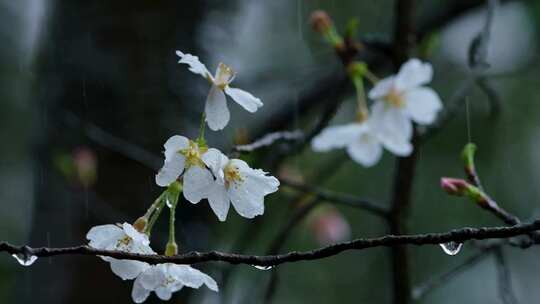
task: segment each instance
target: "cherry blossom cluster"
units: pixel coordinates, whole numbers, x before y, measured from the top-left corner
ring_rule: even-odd
[[[178,254],[178,246],[175,240],[175,212],[180,194],[188,201],[194,204],[206,199],[219,220],[225,222],[231,204],[241,217],[253,218],[264,213],[264,197],[277,191],[280,183],[276,178],[259,169],[253,169],[242,159],[231,159],[217,149],[208,147],[204,135],[204,128],[207,122],[210,129],[215,131],[223,129],[229,122],[230,116],[225,95],[229,96],[237,103],[249,112],[255,112],[263,105],[260,100],[247,92],[229,85],[235,77],[233,70],[227,65],[220,63],[213,77],[196,56],[178,51],[176,53],[180,58],[179,63],[188,65],[190,71],[207,79],[211,85],[210,91],[206,99],[200,136],[194,140],[178,135],[171,136],[164,144],[164,164],[155,177],[156,184],[165,189],[143,216],[136,220],[133,225],[126,223],[115,225],[110,224],[93,227],[88,233],[89,246],[99,249],[120,251],[141,254],[157,254],[150,246],[150,236],[152,228],[165,206],[169,207],[169,239],[164,254],[170,256]],[[218,291],[218,285],[211,277],[187,265],[166,264],[150,265],[144,262],[129,260],[120,260],[108,257],[100,258],[109,263],[112,271],[123,280],[133,280],[132,298],[135,303],[143,303],[153,291],[161,300],[169,300],[174,292],[181,290],[184,286],[196,288],[206,285],[210,290]]]
[[[154,224],[166,206],[169,210],[169,238],[164,255],[171,256],[178,254],[178,246],[175,239],[175,211],[181,195],[193,205],[206,199],[219,221],[226,221],[231,204],[240,216],[251,219],[265,212],[264,197],[277,191],[280,184],[278,179],[259,169],[253,169],[242,159],[232,159],[216,148],[209,148],[204,137],[206,123],[213,131],[221,130],[228,124],[230,117],[226,98],[226,94],[247,111],[254,113],[263,105],[261,101],[248,92],[229,86],[235,77],[234,70],[221,62],[213,76],[196,56],[178,51],[179,63],[188,65],[190,71],[207,79],[211,86],[205,104],[199,137],[192,139],[179,135],[172,136],[164,143],[164,164],[155,177],[156,184],[165,189],[143,216],[132,224],[94,226],[88,233],[89,246],[99,249],[121,251],[140,254],[157,254],[150,246],[150,235]],[[384,148],[399,156],[408,156],[412,151],[413,124],[427,125],[433,123],[442,106],[441,100],[435,91],[425,86],[432,80],[433,70],[429,63],[423,63],[417,59],[411,59],[403,65],[397,74],[378,81],[373,81],[374,85],[367,95],[373,102],[368,112],[363,89],[363,78],[365,73],[370,73],[366,66],[359,63],[353,66],[351,76],[357,89],[358,101],[358,121],[344,125],[328,127],[312,140],[312,148],[316,151],[326,151],[337,148],[345,148],[353,160],[367,167],[376,164],[381,157]],[[206,285],[210,290],[218,291],[218,285],[211,277],[188,265],[164,264],[153,265],[138,261],[101,257],[104,261],[109,262],[112,272],[124,280],[133,280],[132,298],[135,303],[143,303],[153,291],[161,300],[169,300],[174,292],[181,290],[184,286],[196,288]],[[345,234],[348,227],[342,226]]]
[[[411,59],[403,64],[398,73],[376,82],[367,95],[373,102],[371,108],[371,115],[360,117],[360,121],[338,126],[332,126],[325,129],[312,140],[312,149],[319,152],[323,152],[339,148],[345,148],[349,156],[356,162],[366,167],[374,166],[380,159],[384,148],[396,155],[403,157],[412,154],[413,147],[410,141],[413,135],[413,123],[421,125],[428,125],[434,122],[438,113],[442,108],[442,103],[437,93],[425,85],[432,81],[433,71],[431,64],[422,62],[417,59]]]

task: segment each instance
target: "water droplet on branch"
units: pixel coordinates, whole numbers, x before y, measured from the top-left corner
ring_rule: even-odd
[[[25,266],[31,266],[38,258],[38,257],[33,255],[29,256],[24,254],[12,254],[12,258],[13,257],[17,260],[20,265]]]
[[[166,203],[167,207],[172,208],[172,203],[168,197],[166,199]]]
[[[443,243],[439,244],[445,253],[452,256],[457,255],[460,251],[463,245],[463,243],[454,242],[452,241],[453,242]]]
[[[270,270],[274,268],[274,266],[265,266],[255,265],[251,265],[255,268],[259,270],[265,271]]]

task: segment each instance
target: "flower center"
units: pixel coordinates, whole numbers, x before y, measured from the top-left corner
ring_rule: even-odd
[[[132,241],[131,237],[130,237],[126,235],[126,236],[121,239],[118,240],[116,244],[116,249],[122,251],[124,251],[128,249],[129,248]]]
[[[204,167],[204,163],[201,159],[201,155],[205,152],[206,152],[207,148],[197,146],[199,145],[193,141],[189,140],[189,147],[185,149],[179,151],[181,154],[185,156],[186,162],[186,163],[185,167],[188,168],[192,166],[197,166]]]
[[[387,95],[386,94],[385,100],[391,105],[395,107],[400,107],[404,106],[405,102],[404,101],[403,94],[395,89],[393,87]]]
[[[234,71],[228,66],[222,63],[221,62],[218,66],[215,78],[215,85],[219,87],[219,88],[223,90],[233,79],[234,77]]]
[[[240,172],[238,167],[231,164],[227,164],[224,169],[224,174],[225,184],[226,188],[229,188],[230,184],[233,183],[238,182],[242,182],[243,178],[241,177]]]

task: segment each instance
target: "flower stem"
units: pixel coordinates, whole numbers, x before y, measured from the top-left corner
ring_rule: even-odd
[[[369,113],[367,106],[363,81],[362,77],[356,76],[356,75],[351,77],[354,84],[356,90],[357,96],[357,104],[358,108],[357,113],[357,118],[359,122],[363,122],[363,121],[367,120]]]
[[[150,218],[147,226],[145,232],[148,236],[150,236],[153,226],[159,217],[163,209],[165,204],[165,200],[162,198],[163,194],[159,197],[162,199],[156,200],[157,203],[154,209],[155,211]],[[166,192],[167,191],[163,192],[166,193]]]
[[[165,255],[170,256],[176,255],[178,252],[178,248],[177,244],[175,240],[175,213],[178,200],[180,193],[182,190],[181,184],[177,182],[170,185],[168,189],[168,197],[165,199],[168,200],[168,205],[170,210],[169,225],[169,238],[168,242],[166,246]]]
[[[199,135],[198,140],[204,142],[205,140],[205,134],[206,122],[205,120],[206,116],[204,111],[201,116],[200,126],[199,131]]]
[[[364,72],[364,77],[369,80],[372,84],[373,85],[375,85],[379,80],[379,78],[368,69],[367,68]]]

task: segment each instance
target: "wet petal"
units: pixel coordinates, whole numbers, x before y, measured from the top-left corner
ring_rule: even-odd
[[[218,289],[217,283],[209,276],[197,269],[191,267],[187,265],[174,265],[171,269],[171,273],[173,273],[176,278],[184,285],[193,288],[200,288],[204,284],[212,290],[217,291]]]
[[[408,90],[431,82],[433,75],[433,71],[432,67],[430,63],[423,63],[418,59],[414,58],[409,60],[401,66],[400,70],[396,77],[396,86],[400,91],[404,90]]]
[[[382,148],[381,144],[378,139],[374,136],[370,134],[365,134],[353,142],[347,147],[347,151],[350,157],[356,162],[366,167],[370,167],[376,164],[380,159],[382,155]]]
[[[436,117],[438,112],[442,109],[442,103],[438,95],[435,91],[430,88],[425,87],[422,87],[407,91],[404,97],[406,101],[405,106],[407,112],[411,118],[411,119],[419,124],[423,124],[425,125],[433,123]]]
[[[217,149],[211,148],[201,156],[202,161],[210,168],[215,177],[223,181],[223,170],[224,166],[228,163],[229,159],[227,156]]]
[[[178,151],[188,148],[189,144],[189,139],[183,136],[178,135],[174,135],[167,140],[164,145],[165,151],[164,153],[165,155],[166,160],[171,158],[174,154],[178,153]]]
[[[141,283],[140,281],[140,277],[138,277],[134,282],[132,291],[131,296],[132,294],[132,300],[136,303],[143,303],[148,297],[150,293],[150,290],[144,288]]]
[[[263,106],[263,104],[260,99],[245,91],[237,88],[232,88],[226,85],[225,89],[225,93],[230,96],[233,100],[249,112],[253,113],[257,111],[257,109]]]
[[[366,127],[362,124],[354,123],[344,125],[327,127],[318,135],[311,141],[311,146],[314,151],[321,152],[329,151],[329,150],[337,148],[344,148],[359,137],[362,133],[366,131]]]
[[[188,69],[192,72],[196,74],[198,74],[206,78],[212,78],[212,77],[208,70],[203,63],[201,63],[198,57],[187,53],[183,53],[177,49],[176,54],[176,55],[180,57],[179,63],[187,64],[189,67]]]
[[[394,87],[395,83],[395,79],[394,75],[389,77],[385,78],[377,82],[375,86],[369,91],[368,96],[370,99],[374,99],[374,100],[383,98],[384,97],[389,94],[389,93]]]
[[[110,264],[112,272],[124,280],[130,280],[134,279],[145,270],[150,266],[148,264],[143,262],[130,260],[123,260],[111,259]]]
[[[110,224],[106,225],[103,225],[92,227],[85,237],[90,241],[89,246],[99,249],[106,249],[110,247],[115,245],[118,240],[123,238],[125,235],[124,231],[119,227],[115,225]]]
[[[149,240],[147,235],[139,232],[130,224],[128,223],[123,223],[122,227],[126,235],[130,237],[135,243],[138,243],[144,245],[149,245]]]
[[[159,171],[155,178],[156,184],[162,187],[167,187],[172,183],[177,180],[177,179],[182,173],[184,169],[185,165],[185,158],[182,154],[178,153],[173,153],[169,159],[165,161],[163,167]]]
[[[211,130],[217,131],[222,129],[228,124],[230,117],[230,113],[227,106],[226,99],[225,95],[221,89],[214,85],[212,87],[206,100],[205,108],[206,120]]]
[[[160,265],[151,266],[144,271],[137,279],[144,288],[148,290],[153,290],[162,283],[166,279],[166,275],[164,272],[164,268]]]
[[[183,193],[185,198],[192,203],[197,203],[204,198],[208,197],[208,192],[209,188],[213,185],[214,181],[211,173],[205,168],[200,167],[195,165],[189,168],[186,172],[184,176]]]
[[[164,287],[158,287],[155,291],[156,295],[162,300],[166,301],[170,300],[172,296],[172,292],[168,289]]]
[[[225,185],[216,183],[209,189],[208,198],[209,205],[220,221],[225,221],[230,207],[230,200],[228,194],[226,190]]]

